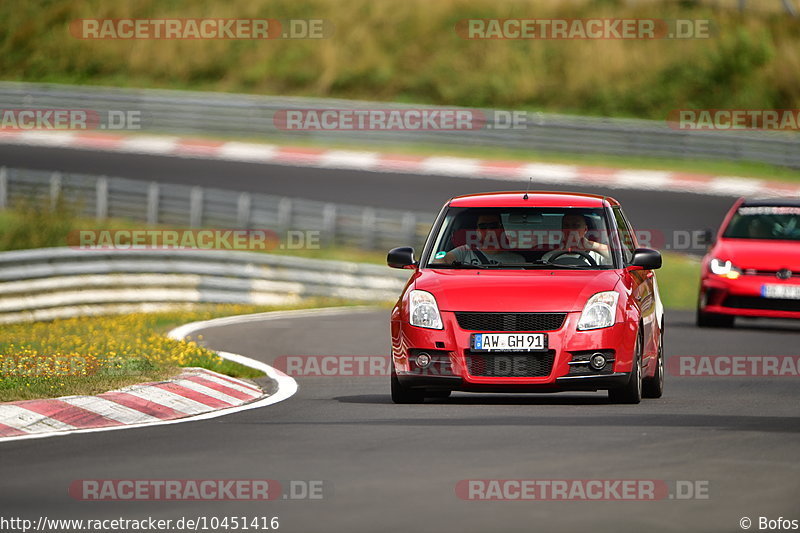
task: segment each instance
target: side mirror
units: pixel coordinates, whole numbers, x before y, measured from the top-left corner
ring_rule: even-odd
[[[398,247],[389,251],[387,257],[387,263],[389,267],[402,269],[413,268],[417,266],[414,256],[414,251],[412,247]]]
[[[661,268],[662,264],[662,258],[660,253],[656,250],[645,248],[638,248],[634,250],[634,254],[630,266],[638,267],[647,270],[652,270]]]

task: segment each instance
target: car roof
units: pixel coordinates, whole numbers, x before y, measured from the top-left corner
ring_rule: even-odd
[[[599,195],[568,192],[538,191],[499,191],[458,196],[451,199],[449,205],[455,207],[572,207],[593,208],[620,205],[617,201],[611,197]],[[523,198],[527,193],[528,199]]]
[[[770,207],[774,206],[787,207],[800,207],[800,198],[791,198],[786,197],[782,198],[774,198],[748,199],[744,200],[741,206],[756,207]]]

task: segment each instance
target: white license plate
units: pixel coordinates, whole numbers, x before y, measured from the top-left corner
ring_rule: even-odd
[[[472,334],[472,350],[478,352],[505,351],[540,351],[547,350],[548,345],[547,340],[547,334],[541,333],[483,333],[483,334]]]
[[[766,284],[762,286],[762,296],[766,298],[789,299],[800,299],[800,285],[780,285]]]

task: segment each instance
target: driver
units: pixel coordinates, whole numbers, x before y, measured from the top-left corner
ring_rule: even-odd
[[[503,227],[499,214],[493,213],[479,215],[474,233],[476,244],[463,244],[451,250],[443,257],[434,262],[451,264],[455,263],[475,265],[482,265],[517,264],[526,262],[524,257],[519,254],[502,249],[501,239],[503,235]]]
[[[766,223],[759,217],[753,219],[747,227],[747,237],[755,239],[768,239],[772,237],[772,234]]]
[[[542,261],[549,262],[554,258],[559,256],[564,257],[560,252],[569,251],[579,251],[587,253],[595,262],[598,265],[605,264],[610,257],[609,247],[605,244],[589,240],[586,236],[588,225],[586,218],[580,214],[565,214],[562,218],[562,239],[559,247],[546,253],[542,257]],[[575,254],[576,258],[582,256]]]

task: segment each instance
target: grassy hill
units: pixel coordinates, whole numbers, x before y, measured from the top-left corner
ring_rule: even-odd
[[[68,1],[30,0],[26,2],[0,2],[0,75],[3,79],[146,87],[183,88],[265,94],[306,95],[475,106],[486,106],[663,119],[670,110],[680,108],[800,108],[800,21],[783,14],[753,11],[741,16],[735,9],[706,7],[691,1],[635,3],[607,0],[558,2],[539,0],[206,0]],[[336,27],[333,37],[316,40],[81,40],[70,35],[69,22],[82,18],[179,18],[324,18]],[[617,40],[465,40],[455,33],[456,22],[470,18],[590,18],[711,19],[715,32],[709,39]]]

